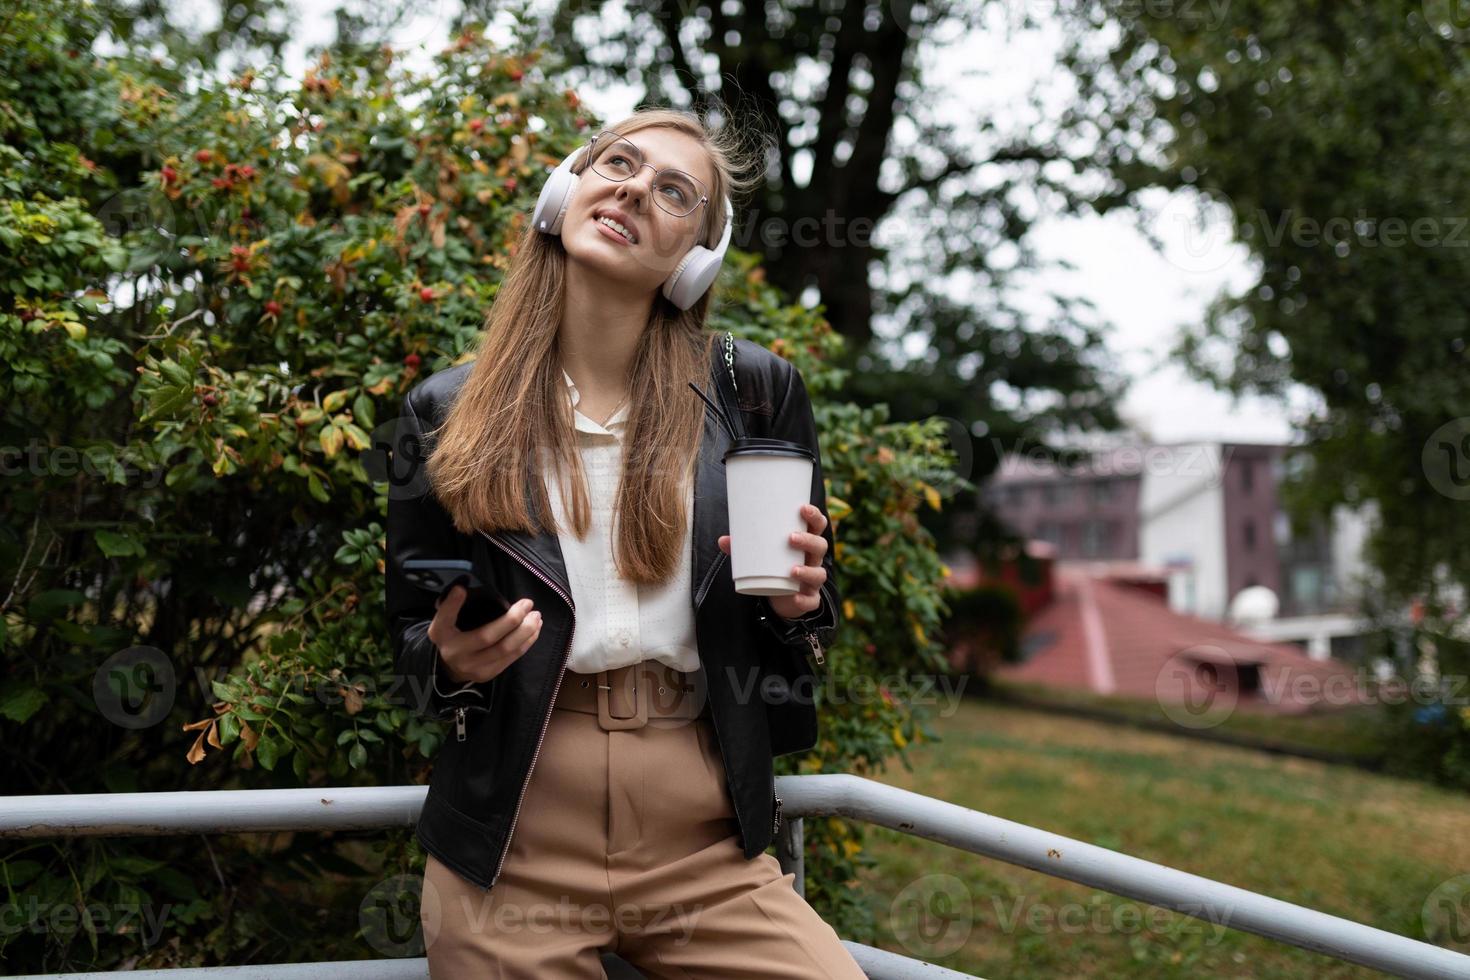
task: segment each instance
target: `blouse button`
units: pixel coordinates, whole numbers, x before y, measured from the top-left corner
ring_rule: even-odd
[[[619,631],[618,636],[619,643],[623,646],[628,646],[632,640],[629,632],[626,628]]]

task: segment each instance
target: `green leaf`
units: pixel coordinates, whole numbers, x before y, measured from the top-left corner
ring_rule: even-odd
[[[367,751],[362,743],[360,742],[354,744],[349,753],[349,764],[355,769],[359,769],[367,762]]]
[[[47,698],[41,689],[33,685],[17,685],[6,686],[0,694],[0,714],[18,723],[24,723],[47,703]]]
[[[274,739],[268,736],[262,736],[257,744],[255,752],[257,760],[261,766],[267,770],[273,770],[278,758],[279,746]]]
[[[142,545],[130,535],[124,532],[119,532],[101,529],[96,529],[93,538],[106,558],[112,558],[130,555],[144,556],[146,552]]]

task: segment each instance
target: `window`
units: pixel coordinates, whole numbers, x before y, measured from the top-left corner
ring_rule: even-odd
[[[1245,551],[1254,551],[1256,542],[1255,522],[1248,518],[1243,525],[1243,540]]]
[[[1254,467],[1254,460],[1250,459],[1246,459],[1242,461],[1240,483],[1243,494],[1249,495],[1253,489]]]
[[[1103,555],[1108,547],[1108,527],[1103,521],[1084,521],[1082,528],[1082,554],[1086,557],[1097,557]]]
[[[1092,486],[1092,494],[1093,502],[1099,504],[1106,503],[1114,499],[1116,490],[1114,482],[1110,480],[1103,480],[1095,482]]]

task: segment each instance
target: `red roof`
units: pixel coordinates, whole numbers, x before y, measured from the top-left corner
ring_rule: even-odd
[[[1286,712],[1342,701],[1356,692],[1346,681],[1354,676],[1351,666],[1333,659],[1316,660],[1294,645],[1256,640],[1220,623],[1173,611],[1163,601],[1138,588],[1091,575],[1084,570],[1058,566],[1055,599],[1030,619],[1022,634],[1022,648],[1030,653],[1024,663],[1000,665],[995,672],[999,678],[1124,696],[1163,699],[1178,691],[1170,672],[1202,670],[1209,675],[1208,664],[1259,670],[1261,695],[1241,699],[1267,703]],[[1330,677],[1337,680],[1324,690],[1323,685]]]

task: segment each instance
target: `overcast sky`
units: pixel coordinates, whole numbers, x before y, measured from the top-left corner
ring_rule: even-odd
[[[1155,196],[1144,219],[1166,246],[1161,255],[1136,228],[1137,216],[1083,217],[1043,222],[1032,234],[1041,258],[1065,259],[1077,268],[1047,272],[1039,285],[1090,299],[1114,328],[1108,342],[1130,379],[1130,390],[1121,407],[1124,416],[1158,441],[1193,440],[1292,441],[1292,418],[1300,418],[1315,402],[1311,392],[1300,388],[1290,406],[1254,398],[1235,403],[1229,397],[1191,379],[1164,358],[1180,325],[1198,320],[1207,302],[1223,288],[1239,289],[1253,281],[1245,250],[1231,242],[1223,222],[1196,222],[1193,195]],[[1002,3],[989,30],[923,51],[928,97],[965,131],[965,121],[992,115],[1004,119],[1036,85],[1060,99],[1065,75],[1054,67],[1059,32],[1006,30],[1018,21]],[[447,43],[447,26],[459,0],[423,0],[410,23],[396,34],[396,48],[424,47],[408,63],[421,69],[429,64],[428,53]],[[297,77],[308,63],[307,48],[333,37],[333,23],[320,9],[304,4],[295,42],[284,64]],[[632,110],[639,92],[629,86],[595,90],[584,87],[578,93],[604,120],[622,116]]]

